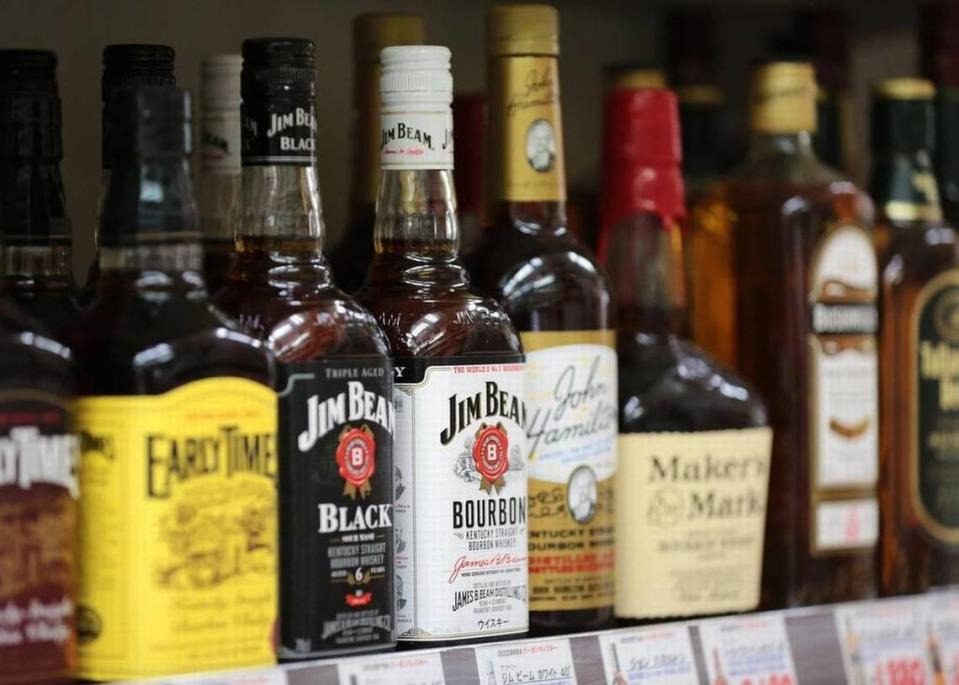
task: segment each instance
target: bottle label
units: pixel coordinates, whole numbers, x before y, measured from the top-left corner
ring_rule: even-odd
[[[78,477],[77,472],[78,440],[71,432],[71,414],[64,400],[43,393],[23,390],[0,392],[0,663],[4,663],[4,676],[13,677],[13,682],[54,679],[64,675],[75,664],[74,597],[77,565],[74,552],[77,521]]]
[[[434,170],[439,169],[452,170],[454,156],[452,114],[448,107],[445,112],[408,112],[386,111],[381,112],[379,131],[380,151],[380,165],[383,170]]]
[[[617,547],[616,616],[633,619],[647,619],[753,610],[759,603],[767,493],[773,430],[763,427],[684,433],[641,433],[620,435],[615,500]]]
[[[392,569],[393,565],[392,444],[395,423],[392,368],[386,357],[331,358],[327,361],[278,365],[279,419],[280,624],[280,657],[303,658],[323,653],[369,649],[393,643]]]
[[[876,499],[878,472],[878,366],[876,336],[878,317],[876,304],[878,271],[874,249],[868,233],[855,224],[841,224],[829,229],[813,256],[809,289],[810,323],[808,342],[810,353],[809,399],[812,500],[812,554],[817,555],[872,547],[876,543],[878,531],[878,505]]]
[[[616,467],[617,411],[617,362],[614,331],[523,332],[522,341],[527,354],[527,441],[530,482],[530,561],[531,611],[591,609],[612,606],[614,589],[613,480]]]
[[[241,134],[240,119],[237,113],[226,111],[205,111],[202,119],[201,142],[201,150],[202,168],[205,173],[221,174],[235,176],[241,174]]]
[[[512,56],[491,61],[490,139],[498,142],[499,161],[496,167],[496,197],[501,200],[516,202],[549,202],[566,201],[566,188],[559,92],[558,66],[556,57],[534,56],[520,57]]]
[[[311,166],[316,162],[315,149],[316,119],[314,106],[311,100],[298,101],[267,99],[262,101],[244,102],[241,108],[242,142],[242,165],[247,166]]]
[[[81,565],[78,619],[80,654],[78,677],[95,680],[128,679],[164,675],[174,671],[204,671],[274,663],[273,635],[277,616],[276,453],[277,398],[274,390],[248,379],[222,377],[194,381],[161,395],[84,397],[77,401],[77,424],[81,439],[80,485],[83,493],[80,533]]]
[[[524,403],[525,365],[521,354],[503,354],[478,357],[396,359],[394,464],[397,635],[401,640],[418,641],[482,638],[528,630],[527,472],[525,456]]]
[[[912,366],[913,385],[911,457],[912,466],[911,491],[914,510],[921,525],[934,539],[949,545],[959,545],[959,270],[949,270],[931,280],[920,292],[913,313],[911,328],[915,349]]]

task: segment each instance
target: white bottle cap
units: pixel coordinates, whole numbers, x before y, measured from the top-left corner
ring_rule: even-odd
[[[393,106],[414,106],[420,110],[419,104],[427,107],[434,106],[439,112],[451,105],[453,84],[450,68],[451,51],[447,48],[442,46],[390,46],[381,51],[382,74],[380,85],[381,99],[384,109]]]
[[[240,117],[242,56],[233,54],[214,55],[204,60],[201,67],[201,133],[200,140],[202,165],[206,172],[233,175],[241,173],[241,157],[240,152],[241,136]]]
[[[237,54],[224,54],[207,57],[203,62],[201,68],[202,94],[202,107],[207,108],[219,108],[235,107],[239,111],[241,101],[240,80],[242,65],[242,57]]]

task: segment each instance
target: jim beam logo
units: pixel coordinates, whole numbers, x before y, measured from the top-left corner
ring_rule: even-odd
[[[498,494],[505,485],[504,475],[509,467],[509,443],[508,434],[501,422],[494,425],[481,424],[475,435],[476,439],[472,449],[472,454],[477,470],[481,477],[480,490],[492,494],[492,489]]]
[[[335,454],[335,458],[340,476],[344,479],[345,483],[343,494],[355,500],[358,493],[361,499],[365,499],[373,490],[369,482],[375,471],[376,442],[372,430],[365,424],[360,427],[347,427],[340,434]]]

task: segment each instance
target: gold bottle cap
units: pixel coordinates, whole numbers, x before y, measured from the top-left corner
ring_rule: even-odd
[[[935,95],[935,87],[931,81],[917,78],[894,78],[881,81],[874,87],[874,95],[879,98],[897,100],[931,100]]]
[[[722,90],[716,86],[704,84],[690,84],[692,85],[679,86],[675,89],[680,103],[695,105],[713,105],[717,106],[725,104],[725,97]]]
[[[667,87],[665,75],[661,69],[646,66],[614,65],[607,69],[607,89],[646,89],[650,88],[657,89],[662,89]]]
[[[536,55],[559,56],[559,20],[557,8],[549,5],[531,4],[493,6],[488,15],[487,33],[488,51],[491,56],[522,55]]]
[[[813,132],[816,128],[816,108],[817,86],[812,64],[801,62],[770,62],[757,67],[753,75],[750,103],[750,121],[752,130],[761,133],[796,133],[804,131]]]
[[[354,20],[353,50],[355,60],[363,62],[378,62],[383,48],[394,45],[415,45],[422,44],[424,40],[424,24],[421,16],[411,13],[397,13],[373,12],[358,15]]]

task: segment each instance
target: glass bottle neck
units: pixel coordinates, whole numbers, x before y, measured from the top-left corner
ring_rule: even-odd
[[[815,158],[812,134],[808,131],[770,133],[766,132],[753,132],[749,149],[749,157],[753,159],[771,156],[790,156]]]
[[[273,258],[302,259],[321,259],[325,230],[319,192],[319,183],[315,166],[272,165],[264,166],[246,165],[242,172],[242,202],[236,240],[239,259],[251,254],[269,253]]]
[[[68,239],[59,239],[40,246],[6,245],[0,248],[0,273],[10,277],[23,277],[40,278],[62,281],[69,284],[73,283],[72,264],[72,248]]]
[[[890,221],[898,223],[928,222],[941,220],[942,212],[938,185],[930,155],[927,150],[921,149],[913,152],[889,152],[874,159],[870,188],[870,192],[881,216]]]
[[[201,216],[202,233],[204,241],[234,242],[242,188],[242,179],[240,174],[223,173],[215,171],[205,171],[199,187],[198,200]]]
[[[376,210],[374,244],[377,255],[401,255],[422,262],[448,262],[457,259],[459,245],[459,232],[456,211],[456,202],[452,173],[448,169],[412,170],[387,169],[382,171]]]

